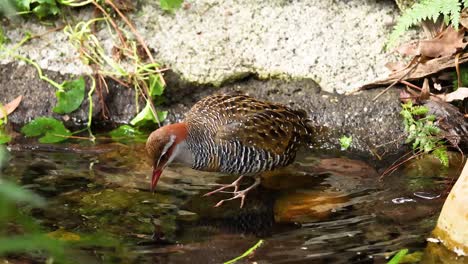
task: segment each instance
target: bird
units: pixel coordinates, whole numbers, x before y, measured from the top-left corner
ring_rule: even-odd
[[[260,184],[260,173],[289,165],[293,162],[300,146],[309,142],[312,137],[313,129],[305,111],[301,110],[295,110],[283,104],[259,100],[245,94],[215,94],[206,97],[194,104],[181,122],[163,126],[152,132],[149,136],[146,143],[146,151],[153,168],[150,190],[154,191],[156,187],[163,170],[172,162],[177,162],[187,165],[196,170],[225,173],[240,176],[230,184],[218,184],[220,188],[205,194],[207,196],[221,192],[225,193],[227,188],[233,188],[232,197],[218,202],[215,207],[221,206],[226,201],[240,199],[240,207],[243,207],[246,194]],[[255,177],[254,183],[246,189],[240,190],[240,181],[247,176]]]

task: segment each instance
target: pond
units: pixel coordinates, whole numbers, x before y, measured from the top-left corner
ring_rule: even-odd
[[[72,144],[52,146],[12,146],[10,161],[3,170],[3,175],[34,191],[47,199],[47,208],[33,210],[33,214],[49,232],[63,232],[73,234],[96,234],[120,240],[124,247],[117,250],[104,247],[87,248],[75,251],[73,258],[79,263],[117,262],[122,263],[222,263],[237,257],[262,239],[263,243],[253,254],[237,263],[385,263],[389,255],[403,248],[427,253],[422,257],[429,260],[426,239],[435,225],[441,206],[459,168],[456,161],[451,168],[442,168],[431,158],[407,163],[394,173],[379,180],[381,169],[372,163],[333,155],[320,155],[313,151],[301,153],[294,164],[284,169],[262,175],[262,185],[248,194],[244,208],[239,209],[239,200],[230,201],[217,208],[212,207],[222,198],[228,198],[230,194],[217,194],[207,197],[202,196],[216,187],[214,183],[230,183],[235,177],[197,171],[174,165],[164,171],[155,193],[149,192],[151,168],[146,164],[143,145],[125,145],[114,142],[86,147]],[[246,185],[252,179],[244,179]]]

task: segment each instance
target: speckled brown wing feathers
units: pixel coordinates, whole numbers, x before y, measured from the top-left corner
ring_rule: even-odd
[[[312,129],[307,123],[306,112],[293,110],[283,105],[269,102],[260,101],[245,95],[214,95],[203,99],[193,106],[186,116],[185,121],[195,127],[201,126],[204,130],[220,144],[224,141],[230,141],[237,140],[247,146],[252,146],[269,152],[275,154],[281,154],[291,147],[295,148],[300,143],[305,141],[312,136]]]

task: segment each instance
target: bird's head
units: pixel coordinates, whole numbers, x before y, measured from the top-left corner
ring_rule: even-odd
[[[185,123],[176,123],[159,128],[150,134],[146,143],[146,150],[150,161],[153,167],[153,171],[151,183],[151,190],[154,190],[160,177],[162,172],[167,165],[169,165],[180,152],[179,143],[184,142],[187,136],[187,128]]]

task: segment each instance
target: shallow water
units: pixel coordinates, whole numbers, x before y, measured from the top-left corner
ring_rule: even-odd
[[[75,261],[91,263],[112,262],[137,263],[222,263],[238,256],[263,238],[264,242],[251,256],[237,263],[385,263],[389,254],[403,248],[409,248],[410,252],[424,251],[423,263],[435,263],[428,250],[426,240],[434,226],[446,192],[454,182],[459,166],[444,169],[431,159],[408,163],[396,172],[379,181],[379,174],[372,164],[343,157],[318,156],[312,153],[302,153],[292,166],[276,172],[262,175],[262,185],[247,196],[246,205],[240,210],[238,200],[231,201],[218,208],[212,208],[221,198],[228,198],[230,194],[218,194],[208,197],[201,196],[216,187],[209,184],[233,182],[235,177],[196,171],[175,165],[165,170],[154,194],[149,191],[150,167],[145,163],[141,145],[104,144],[87,148],[73,145],[54,147],[39,147],[33,150],[12,150],[10,159],[3,170],[3,176],[13,180],[47,198],[48,206],[44,209],[33,210],[33,214],[51,232],[57,230],[79,234],[99,234],[121,240],[126,250],[111,250],[107,248],[90,248],[76,251]],[[246,187],[252,179],[245,179]]]

